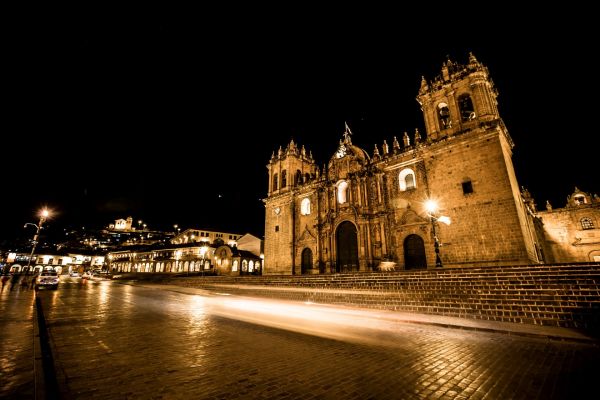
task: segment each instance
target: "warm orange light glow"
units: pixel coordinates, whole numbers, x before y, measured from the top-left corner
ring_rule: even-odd
[[[43,218],[47,218],[50,214],[49,210],[45,208],[43,209],[42,209],[40,213]]]
[[[432,214],[436,212],[438,208],[437,202],[431,199],[430,199],[425,202],[425,207],[428,213]]]

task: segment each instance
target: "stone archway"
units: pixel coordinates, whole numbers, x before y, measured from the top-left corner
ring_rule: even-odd
[[[337,257],[336,272],[345,272],[358,271],[359,267],[358,254],[358,249],[357,230],[354,224],[349,221],[343,221],[337,228],[336,235]]]
[[[313,263],[312,252],[310,248],[306,248],[302,251],[301,260],[301,273],[305,275],[308,271],[308,270],[313,268]]]
[[[404,241],[404,253],[405,269],[423,269],[427,268],[427,263],[425,253],[425,248],[423,239],[419,235],[411,234],[406,237]]]

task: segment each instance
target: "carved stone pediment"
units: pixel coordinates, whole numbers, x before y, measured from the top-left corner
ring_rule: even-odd
[[[400,219],[400,224],[403,225],[422,224],[430,222],[425,218],[423,218],[420,216],[414,211],[410,209],[406,210]]]
[[[298,241],[302,242],[305,241],[309,241],[316,240],[316,236],[310,231],[307,225],[305,225],[305,228],[301,234],[298,239]]]

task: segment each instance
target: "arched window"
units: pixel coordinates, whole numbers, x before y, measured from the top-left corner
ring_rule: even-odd
[[[305,198],[301,201],[301,215],[309,215],[311,212],[311,205],[309,197]]]
[[[405,168],[400,172],[399,177],[399,181],[400,191],[412,190],[416,188],[416,182],[415,175],[414,171],[410,168]]]
[[[460,96],[458,100],[461,118],[462,122],[473,120],[476,116],[471,98],[468,94],[464,94]]]
[[[273,177],[273,190],[278,190],[278,175],[276,172]]]
[[[310,175],[309,173],[305,173],[304,180],[305,184],[306,183],[310,181]]]
[[[346,191],[347,193],[348,184],[347,182],[342,180],[343,181],[338,182],[337,187],[337,195],[338,203],[342,204],[347,202],[347,198]]]
[[[234,271],[234,272],[238,270],[238,260],[234,260],[232,264],[232,271]]]
[[[447,104],[442,102],[438,104],[438,112],[440,124],[440,128],[443,130],[444,129],[451,128],[451,122],[449,109]]]
[[[582,228],[583,229],[585,230],[590,229],[594,229],[594,224],[592,219],[588,217],[585,217],[580,220]]]
[[[287,185],[287,171],[285,170],[282,171],[281,182],[281,188],[285,188]]]
[[[576,205],[585,204],[586,202],[585,200],[585,196],[581,195],[577,195],[575,196],[574,197],[574,201]]]
[[[254,272],[254,262],[252,259],[249,263],[249,270],[247,270],[251,273]]]
[[[302,184],[302,174],[300,170],[297,170],[295,175],[294,182],[295,180],[294,185],[297,186]]]
[[[247,271],[248,267],[248,262],[247,260],[243,260],[242,263],[242,271],[245,272]]]

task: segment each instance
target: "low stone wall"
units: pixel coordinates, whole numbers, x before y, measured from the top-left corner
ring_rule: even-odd
[[[600,332],[600,264],[576,264],[572,265],[547,265],[464,268],[446,268],[438,270],[298,276],[198,277],[182,277],[165,279],[166,283],[240,295],[344,305],[497,321],[565,327]]]

